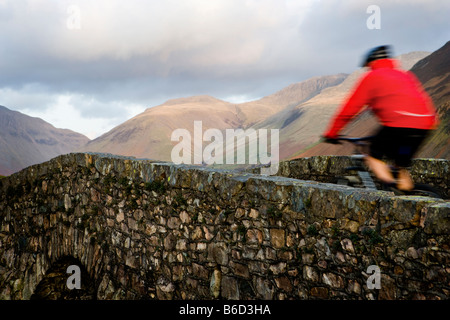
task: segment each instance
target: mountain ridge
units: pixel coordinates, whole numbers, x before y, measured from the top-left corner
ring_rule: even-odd
[[[4,106],[0,106],[0,151],[0,175],[8,175],[31,165],[49,160],[56,156],[70,152],[83,145],[89,140],[86,136],[68,129],[60,129],[41,119],[36,117],[31,117],[18,111],[11,110]]]
[[[234,104],[206,95],[172,99],[158,106],[146,109],[145,115],[138,115],[134,119],[157,117],[160,122],[159,127],[167,126],[165,133],[145,131],[133,132],[137,135],[152,137],[159,136],[161,139],[153,140],[152,147],[136,141],[129,141],[132,145],[123,145],[119,147],[114,147],[107,141],[102,141],[104,137],[99,137],[97,141],[93,140],[82,151],[99,151],[170,161],[169,152],[177,142],[170,141],[170,132],[178,128],[184,128],[193,132],[193,120],[202,121],[203,129],[216,128],[223,131],[228,128],[254,128],[279,129],[280,159],[289,159],[299,155],[299,151],[308,149],[306,153],[300,156],[316,154],[318,150],[316,145],[329,120],[362,74],[366,70],[361,68],[356,70],[350,74],[338,74],[311,78],[285,87],[271,94],[260,99],[239,104]],[[367,113],[354,121],[347,130],[348,134],[367,135],[375,131],[378,125],[374,117]],[[419,61],[430,55],[430,52],[416,51],[395,57],[403,69],[409,69]],[[337,151],[337,147],[320,145],[318,154],[351,154],[351,149],[347,146]],[[176,110],[175,117],[179,117],[180,123],[176,125],[160,114],[169,111],[169,106]],[[218,102],[221,108],[206,106],[207,102]],[[217,114],[221,114],[220,120],[211,121]],[[136,130],[128,128],[127,131]],[[160,155],[165,152],[165,156]]]
[[[194,121],[202,121],[203,131],[212,128],[222,130],[252,127],[268,117],[282,110],[287,106],[315,95],[327,87],[341,82],[346,78],[345,74],[315,77],[289,86],[280,90],[273,94],[254,101],[237,104],[221,100],[208,95],[195,96],[171,99],[160,105],[147,109],[142,113],[126,121],[99,137],[90,141],[77,151],[104,152],[169,161],[171,160],[171,150],[176,142],[171,141],[171,133],[177,129],[186,129],[192,132]],[[283,96],[283,92],[290,92]]]
[[[315,155],[342,155],[351,154],[352,146],[335,146],[319,143],[320,136],[330,119],[365,69],[358,69],[349,74],[343,73],[313,77],[287,86],[273,93],[259,99],[242,103],[231,103],[206,94],[170,99],[159,105],[147,108],[141,113],[127,120],[93,140],[68,129],[58,129],[38,118],[30,117],[0,105],[0,151],[0,174],[5,175],[19,170],[25,166],[47,160],[52,157],[67,152],[103,152],[166,161],[171,161],[170,152],[178,141],[172,141],[171,136],[175,129],[186,129],[192,133],[194,121],[202,121],[202,131],[213,128],[223,131],[227,129],[280,129],[280,160]],[[450,86],[450,40],[444,47],[432,53],[420,51],[404,54],[397,57],[404,69],[409,69],[416,74],[432,97],[445,123],[450,122],[449,108]],[[420,155],[450,157],[448,149],[450,127],[443,125]],[[366,113],[354,120],[344,132],[349,135],[368,135],[375,130],[378,124],[371,114]],[[27,128],[27,121],[34,124]]]

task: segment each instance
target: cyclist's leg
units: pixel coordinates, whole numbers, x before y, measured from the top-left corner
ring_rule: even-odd
[[[411,162],[414,155],[423,142],[429,132],[426,130],[405,128],[399,130],[399,134],[402,138],[400,144],[399,142],[398,148],[393,156],[396,165],[399,169],[397,188],[403,191],[409,191],[414,189],[414,183],[411,177],[407,168],[411,166]]]
[[[394,185],[396,184],[396,180],[392,174],[392,173],[388,165],[383,161],[372,156],[366,156],[365,158],[365,162],[370,169],[375,175],[379,180],[386,184],[390,185],[390,184]]]
[[[396,181],[389,167],[385,162],[381,160],[389,152],[390,144],[390,128],[386,127],[381,127],[377,134],[375,136],[371,143],[369,153],[365,158],[365,162],[370,169],[375,175],[379,180],[386,184],[391,185],[395,185]]]
[[[414,183],[409,172],[406,168],[400,168],[398,173],[397,186],[398,189],[404,191],[409,191],[413,189],[414,189]]]

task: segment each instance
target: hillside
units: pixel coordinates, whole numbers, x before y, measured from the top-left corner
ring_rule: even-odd
[[[82,147],[80,151],[106,152],[115,154],[171,161],[171,151],[177,142],[171,142],[171,133],[177,129],[187,129],[193,138],[193,131],[194,121],[202,121],[203,132],[210,128],[216,128],[223,132],[227,129],[247,128],[291,106],[306,100],[321,92],[325,88],[338,84],[344,80],[346,75],[336,75],[312,78],[302,82],[294,84],[260,100],[239,104],[234,104],[208,96],[195,96],[170,100],[161,105],[153,107],[125,122]]]
[[[327,88],[335,86],[339,84],[347,78],[348,74],[338,74],[328,76],[314,77],[302,82],[292,84],[270,95],[258,100],[240,104],[237,106],[240,111],[240,115],[244,120],[245,127],[254,126],[261,127],[265,120],[270,117],[276,117],[282,114],[288,114],[291,109],[297,105],[312,98]],[[289,116],[279,125],[284,126],[290,121]]]
[[[197,96],[170,100],[161,105],[151,108],[118,126],[78,150],[82,151],[106,152],[115,154],[170,161],[171,150],[177,142],[171,142],[171,134],[176,129],[187,129],[193,137],[193,121],[202,121],[203,132],[209,128],[216,128],[223,132],[227,129],[248,128],[279,129],[280,144],[279,159],[288,159],[292,157],[325,154],[350,154],[352,146],[338,147],[322,144],[316,145],[328,122],[338,106],[346,97],[356,81],[365,70],[359,69],[349,75],[343,74],[311,78],[305,81],[293,84],[259,100],[238,104],[233,104],[208,96]],[[365,135],[373,132],[378,124],[367,114],[354,121],[349,127],[347,133],[357,135]],[[402,67],[407,70],[430,53],[426,52],[414,52],[397,57]]]
[[[203,130],[210,128],[217,128],[221,129],[239,126],[243,123],[238,116],[238,111],[233,104],[208,96],[195,96],[170,100],[161,105],[147,109],[142,113],[130,119],[90,142],[80,149],[84,151],[105,152],[122,155],[170,161],[170,152],[175,143],[171,143],[171,135],[174,130],[179,128],[188,130],[193,134],[194,121],[201,120],[203,125]]]
[[[19,112],[10,110],[0,105],[0,175],[8,175],[24,168],[30,165],[40,163],[49,160],[58,155],[68,153],[85,144],[89,139],[83,135],[69,130],[56,128],[50,124],[41,119],[25,115]]]
[[[19,170],[29,165],[45,161],[57,155],[77,151],[101,152],[167,161],[171,161],[171,151],[178,141],[171,141],[172,132],[177,129],[186,129],[194,136],[194,121],[202,121],[202,131],[212,128],[218,129],[223,133],[228,129],[248,128],[261,129],[279,129],[280,147],[280,160],[317,155],[343,155],[350,154],[353,148],[349,145],[335,146],[319,142],[320,137],[337,108],[347,96],[364,69],[359,69],[350,74],[340,74],[317,77],[293,84],[259,100],[238,104],[229,103],[207,95],[172,99],[162,104],[148,109],[93,140],[69,130],[57,129],[40,119],[30,117],[0,106],[0,175],[6,175]],[[450,95],[450,42],[432,54],[425,52],[414,52],[397,57],[403,69],[410,69],[416,73],[435,102],[441,117],[441,125],[420,153],[420,157],[431,157],[450,158],[450,126],[449,103]],[[343,134],[358,136],[372,134],[378,125],[370,113],[367,112],[352,122]]]
[[[426,142],[424,146],[417,156],[422,157],[429,157],[450,159],[450,41],[441,48],[414,65],[411,71],[415,73],[424,86],[425,90],[430,94],[437,109],[440,117],[441,124],[430,138]]]

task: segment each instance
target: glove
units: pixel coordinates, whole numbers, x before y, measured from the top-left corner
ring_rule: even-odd
[[[336,144],[341,144],[341,142],[335,138],[331,138],[327,137],[324,136],[323,138],[322,136],[323,142],[338,145]]]

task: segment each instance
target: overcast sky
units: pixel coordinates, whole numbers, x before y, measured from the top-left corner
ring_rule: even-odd
[[[450,40],[450,0],[181,0],[0,0],[0,105],[34,116],[40,117],[59,128],[68,128],[94,138],[150,107],[163,103],[169,99],[204,94],[232,102],[249,101],[271,94],[290,84],[315,76],[352,72],[358,68],[364,53],[372,47],[383,44],[393,44],[395,54],[417,51],[435,51]],[[368,10],[376,5],[380,12]]]

